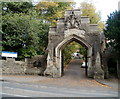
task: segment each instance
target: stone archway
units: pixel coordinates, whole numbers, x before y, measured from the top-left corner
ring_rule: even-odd
[[[88,66],[89,64],[88,73],[88,77],[99,78],[104,78],[104,72],[102,69],[101,65],[101,61],[100,52],[101,52],[100,35],[97,24],[90,24],[90,22],[89,18],[85,16],[81,16],[81,14],[79,10],[67,10],[65,13],[65,18],[62,18],[58,19],[57,26],[55,27],[50,27],[49,34],[49,41],[47,49],[48,51],[47,63],[47,67],[44,73],[45,75],[49,75],[53,77],[61,77],[61,51],[64,47],[67,44],[74,40],[81,44],[88,49],[88,57],[87,55],[88,61]],[[103,48],[102,49],[103,51]]]
[[[62,73],[61,66],[62,68],[61,64],[62,66],[61,61],[62,63],[61,59],[62,61],[61,57],[62,58],[61,54],[62,56],[61,52],[64,47],[68,44],[73,41],[75,41],[80,44],[87,49],[87,53],[88,63],[88,68],[89,66],[88,71],[90,67],[91,69],[92,63],[91,65],[92,57],[92,46],[90,44],[80,37],[79,37],[74,34],[72,35],[71,35],[67,37],[61,42],[60,41],[60,45],[59,43],[58,45],[55,49],[56,62],[57,66],[56,64],[57,68],[59,68],[59,76],[63,76],[61,75]],[[89,73],[88,75],[90,75]]]

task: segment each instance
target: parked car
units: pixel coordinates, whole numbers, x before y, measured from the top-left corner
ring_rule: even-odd
[[[84,61],[81,66],[81,68],[85,68],[86,67],[86,63]],[[88,68],[88,64],[87,62],[87,66]]]
[[[75,59],[79,59],[79,53],[73,53],[74,60]]]

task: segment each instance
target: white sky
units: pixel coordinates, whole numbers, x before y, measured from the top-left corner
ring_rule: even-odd
[[[76,8],[79,6],[80,2],[86,1],[91,2],[95,5],[96,9],[96,10],[101,12],[101,15],[102,21],[106,21],[107,19],[107,15],[108,15],[113,12],[113,11],[118,10],[118,3],[120,0],[74,0],[77,4],[76,3]],[[41,1],[39,0],[32,0],[35,2]],[[56,1],[57,1],[58,0],[56,0]]]
[[[79,3],[83,1],[86,1],[91,2],[95,5],[96,9],[96,10],[101,12],[101,15],[102,21],[106,21],[107,19],[107,15],[108,15],[113,12],[113,11],[118,10],[118,3],[120,0],[75,0],[77,3],[78,1],[77,6],[79,6]]]

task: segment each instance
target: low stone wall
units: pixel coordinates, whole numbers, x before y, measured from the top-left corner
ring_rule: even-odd
[[[27,59],[24,61],[16,61],[16,60],[12,58],[8,58],[5,60],[0,60],[0,64],[1,62],[0,66],[2,69],[1,68],[0,73],[4,74],[2,75],[6,74],[10,75],[10,74],[14,75],[15,74],[23,75],[24,74],[31,74],[33,75],[38,74],[36,75],[40,74],[41,76],[46,68],[46,62],[44,56],[39,55],[41,56],[37,56],[30,58],[32,59]]]
[[[1,63],[2,67],[1,65],[2,69],[2,74],[25,74],[25,70],[26,66],[25,62],[19,61],[15,61],[15,59],[9,58],[5,59],[7,60],[0,60],[0,61],[2,64]]]
[[[46,68],[46,62],[47,64],[46,59],[43,55],[38,55],[40,56],[35,56],[30,59],[28,59],[26,60],[26,64],[27,64],[25,73],[28,74],[36,74],[43,75],[44,72]]]

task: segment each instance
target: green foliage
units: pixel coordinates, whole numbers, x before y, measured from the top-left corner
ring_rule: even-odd
[[[3,19],[2,26],[2,35],[3,39],[2,44],[3,45],[2,49],[8,51],[18,52],[19,55],[18,56],[19,59],[22,59],[26,57],[31,57],[31,56],[44,54],[44,52],[47,46],[48,42],[48,38],[49,22],[53,25],[57,24],[56,23],[56,19],[63,16],[63,12],[67,9],[71,8],[71,3],[59,2],[52,2],[48,3],[44,2],[40,2],[34,9],[34,6],[29,2],[6,2],[2,3],[2,21]],[[47,21],[47,23],[44,22]]]
[[[80,6],[82,7],[80,8],[82,12],[82,15],[85,16],[89,16],[90,20],[90,23],[95,24],[97,24],[98,23],[100,19],[99,14],[95,12],[96,10],[93,4],[88,3],[86,2],[82,2]]]
[[[85,48],[78,43],[74,41],[72,42],[67,45],[66,46],[63,50],[63,57],[64,61],[63,59],[64,63],[64,67],[65,66],[70,62],[72,58],[71,55],[79,50],[79,53],[83,55],[87,54],[86,53],[86,52]]]
[[[108,19],[106,23],[106,29],[104,30],[105,34],[105,35],[110,42],[109,45],[113,47],[115,50],[114,54],[115,52],[117,56],[120,56],[120,11],[116,11],[112,13],[108,16]]]
[[[86,2],[82,2],[80,5],[80,9],[82,13],[83,16],[88,16],[90,19],[90,23],[93,24],[98,24],[99,30],[99,31],[103,31],[104,25],[104,24],[101,20],[100,13],[98,12],[96,12],[96,10],[95,6],[91,3]]]
[[[79,46],[79,52],[82,56],[83,55],[84,58],[83,58],[85,61],[85,57],[87,53],[86,50],[86,48],[80,45]]]
[[[52,26],[56,25],[57,19],[63,17],[65,10],[71,9],[73,4],[72,2],[53,2],[55,1],[48,2],[50,3],[43,1],[45,2],[41,2],[36,5],[36,9],[37,9],[41,17],[41,14],[45,20],[51,23],[51,25],[54,25]]]
[[[71,54],[74,54],[72,53],[76,52],[77,49],[76,48],[74,45],[74,42],[73,42],[69,44],[64,48],[63,53],[63,57],[64,61],[63,59],[64,63],[64,66],[66,66],[70,61],[72,59]]]
[[[3,10],[2,8],[3,12],[3,14],[12,13],[28,13],[30,9],[34,8],[33,7],[32,3],[28,2],[3,2],[2,5]]]
[[[108,67],[109,75],[112,76],[116,76],[117,78],[117,71],[116,73],[117,69],[117,63],[115,58],[113,59],[114,58],[110,58],[108,61]]]
[[[36,55],[44,54],[44,49],[45,51],[48,42],[47,42],[49,26],[47,23],[43,23],[43,20],[39,19],[38,20],[38,16],[36,12],[32,12],[32,11],[33,10],[29,11],[29,14],[25,12],[26,13],[17,13],[19,12],[10,13],[13,11],[6,12],[6,14],[3,14],[2,19],[3,20],[2,25],[2,34],[3,42],[2,40],[3,50],[9,51],[18,52],[19,55],[18,56],[19,59],[22,59],[26,57],[30,57]]]

